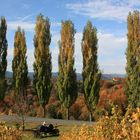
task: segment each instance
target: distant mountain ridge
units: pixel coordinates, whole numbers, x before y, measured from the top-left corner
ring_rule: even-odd
[[[127,75],[123,74],[102,74],[102,79],[108,79],[108,80],[113,78],[114,77],[118,77],[123,78]],[[8,78],[12,78],[12,74],[13,76],[12,72],[8,71],[6,73],[6,77]],[[78,80],[82,80],[82,74],[78,73],[77,74],[77,78]],[[28,75],[31,80],[33,80],[33,72],[29,72]],[[53,78],[55,78],[59,75],[58,74],[57,72],[53,72],[52,75]]]

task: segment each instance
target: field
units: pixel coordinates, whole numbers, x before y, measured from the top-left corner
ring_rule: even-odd
[[[58,128],[60,132],[60,136],[58,137],[44,137],[43,140],[47,139],[48,140],[53,140],[57,139],[62,140],[139,140],[140,138],[140,108],[134,109],[130,107],[128,107],[126,112],[124,116],[122,113],[124,113],[117,107],[119,106],[113,106],[111,115],[107,115],[103,116],[95,123],[86,124],[82,124],[75,126],[70,124],[68,125],[61,125],[57,124],[56,128]],[[16,123],[7,123],[3,125],[3,123],[0,123],[0,138],[2,137],[6,137],[6,139],[1,139],[4,140],[36,140],[33,136],[33,129],[41,123],[37,123],[29,122],[31,123],[26,123],[26,127],[25,131],[21,131],[20,129],[13,129],[16,128]],[[13,137],[12,139],[10,138]]]
[[[22,132],[23,136],[22,135],[22,140],[36,140],[40,138],[34,138],[33,131],[33,129],[37,127],[37,126],[41,124],[39,123],[26,123],[26,128],[24,132]],[[74,126],[75,125],[58,125],[57,128],[59,129],[60,133],[60,135],[63,133],[70,131]],[[57,140],[58,138],[58,136],[51,136],[47,135],[49,136],[45,136],[44,135],[43,140]],[[14,122],[10,123],[9,121],[7,124],[6,122],[6,125],[12,127],[16,126],[16,123]],[[76,126],[78,127],[82,126],[80,125]]]
[[[34,138],[33,133],[29,131],[25,131],[24,135],[25,135],[23,138],[23,140],[35,140],[40,138]],[[66,132],[67,132],[74,126],[59,126],[58,128],[60,131],[60,136],[61,134],[61,133]],[[46,136],[48,137],[44,137],[43,140],[57,140],[58,138],[58,136]]]

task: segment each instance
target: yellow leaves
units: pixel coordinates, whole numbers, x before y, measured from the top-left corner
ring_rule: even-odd
[[[48,18],[44,19],[43,15],[40,14],[37,18],[35,29],[34,43],[35,49],[35,62],[36,64],[41,63],[43,58],[46,60],[49,58],[47,57],[50,57],[49,47],[51,40],[50,27],[50,23]]]
[[[14,55],[15,57],[18,56],[19,53],[19,49],[18,48],[14,48]]]
[[[18,130],[14,129],[16,128],[11,128],[7,126],[6,126],[5,122],[0,122],[0,140],[21,140],[22,138],[22,132]]]
[[[80,127],[76,126],[72,128],[73,129],[69,132],[65,133],[61,135],[60,140],[93,140],[92,134],[90,129],[92,128],[84,124]]]
[[[137,110],[131,110],[131,112],[129,108],[127,113],[126,111],[127,116],[126,114],[123,119],[119,119],[122,117],[115,114],[112,116],[105,116],[103,117],[97,122],[92,126],[88,126],[84,125],[80,127],[77,126],[73,128],[70,132],[65,133],[61,135],[60,140],[140,140],[140,108],[135,109]],[[118,121],[119,120],[121,121]]]
[[[138,120],[138,116],[139,117],[137,113],[133,113],[132,116],[132,117],[134,121]]]
[[[26,42],[24,30],[22,32],[20,28],[19,27],[15,34],[14,41],[14,57],[18,57],[16,56],[20,57],[21,53],[23,55],[22,53],[24,53],[25,55],[26,51],[27,48],[26,47]]]
[[[140,115],[140,108],[137,108],[136,110],[139,115]]]
[[[66,69],[67,73],[68,72],[72,69],[73,69],[74,50],[74,33],[75,35],[74,27],[73,23],[69,20],[67,21],[63,21],[62,24],[61,35],[60,48],[60,52],[59,59],[62,66],[63,64],[63,68]]]

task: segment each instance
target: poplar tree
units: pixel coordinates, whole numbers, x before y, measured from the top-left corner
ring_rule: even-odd
[[[59,99],[62,104],[66,109],[67,110],[66,113],[67,119],[69,119],[69,110],[70,106],[74,103],[77,97],[77,88],[76,73],[74,67],[74,39],[75,31],[74,26],[72,22],[73,21],[68,20],[66,21],[62,21],[61,28],[61,39],[59,43],[59,69],[57,83],[57,87]]]
[[[6,60],[7,54],[7,49],[8,45],[6,37],[7,28],[6,19],[3,17],[1,17],[0,22],[0,100],[3,100],[5,94],[6,88],[5,74],[7,66],[7,58]]]
[[[26,91],[26,87],[28,83],[28,75],[27,58],[26,53],[27,49],[25,35],[24,30],[21,31],[21,29],[19,26],[16,32],[15,31],[14,44],[14,51],[12,64],[13,76],[13,84],[16,91],[16,96],[19,95],[21,95],[21,97],[25,97]]]
[[[97,36],[97,31],[95,27],[93,27],[91,22],[89,21],[88,21],[85,27],[83,32],[83,36],[81,46],[82,46],[83,64],[83,70],[82,74],[83,80],[84,93],[85,101],[86,104],[90,114],[90,121],[92,121],[93,112],[95,109],[98,102],[99,97],[100,83],[101,73],[99,69],[99,67],[97,61],[97,51],[98,47],[97,45],[98,41]]]
[[[34,43],[35,51],[34,55],[35,59],[34,66],[34,87],[36,92],[38,96],[40,106],[42,106],[44,110],[44,118],[45,116],[45,106],[48,102],[49,100],[52,87],[51,76],[52,78],[52,70],[51,55],[49,47],[51,40],[50,27],[50,23],[48,18],[44,19],[43,16],[44,15],[39,15],[37,18],[35,30]]]
[[[128,46],[126,50],[126,60],[127,58],[126,71],[127,75],[126,80],[127,87],[126,88],[126,94],[128,98],[128,104],[132,106],[133,107],[140,107],[140,16],[138,11],[134,11],[133,13],[130,12],[127,19],[127,25],[128,31],[127,36],[128,42]]]

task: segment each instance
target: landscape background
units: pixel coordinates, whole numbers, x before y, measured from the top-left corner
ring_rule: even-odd
[[[53,0],[30,1],[20,0],[14,0],[13,2],[6,0],[0,6],[0,13],[1,17],[0,22],[0,122],[0,139],[9,140],[25,140],[29,139],[33,140],[37,138],[51,139],[69,140],[73,139],[88,140],[101,140],[120,140],[129,139],[134,140],[140,138],[140,49],[140,0],[98,0],[76,0],[61,1]],[[73,124],[77,124],[74,128]]]
[[[66,0],[68,1],[62,0],[60,2],[56,0],[45,0],[37,1],[29,0],[31,1],[19,0],[14,0],[11,4],[10,0],[4,0],[0,6],[1,11],[0,14],[7,19],[8,29],[7,35],[8,43],[8,71],[11,71],[11,61],[13,57],[14,33],[18,26],[21,26],[25,31],[27,37],[28,35],[27,42],[27,50],[29,70],[31,72],[33,71],[34,53],[33,40],[36,17],[41,12],[44,16],[48,16],[50,18],[52,39],[50,48],[52,53],[53,72],[58,72],[58,41],[60,37],[61,20],[71,19],[73,22],[76,30],[75,41],[75,65],[77,73],[81,73],[82,66],[81,43],[83,29],[87,21],[87,20],[91,20],[93,24],[98,30],[98,37],[99,41],[98,46],[99,46],[98,53],[99,66],[103,73],[107,74],[114,73],[121,74],[125,74],[125,63],[126,65],[125,53],[127,45],[127,40],[126,36],[127,32],[127,28],[126,19],[129,11],[138,10],[140,9],[140,5],[139,0],[127,0],[129,1],[121,0],[123,1],[117,0],[106,0],[102,1],[92,0],[85,1],[87,0]]]

